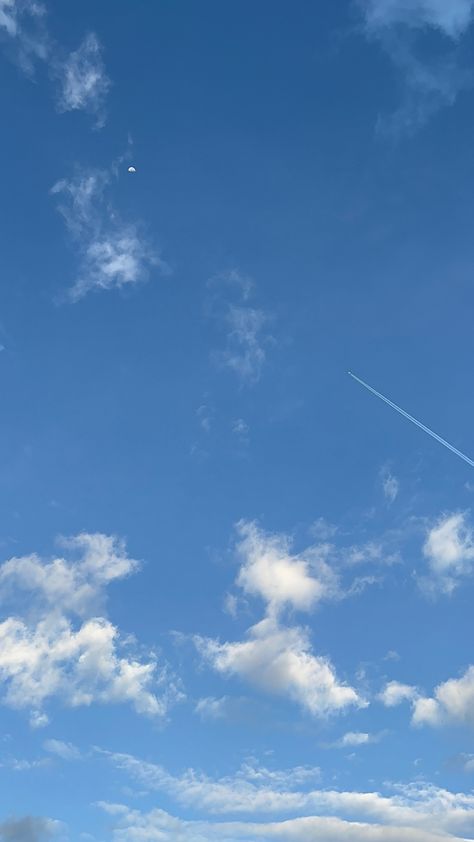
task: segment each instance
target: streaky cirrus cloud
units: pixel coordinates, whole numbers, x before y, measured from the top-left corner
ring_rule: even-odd
[[[474,7],[473,0],[394,0],[357,0],[363,15],[366,35],[380,45],[397,69],[403,81],[404,93],[401,105],[391,116],[382,118],[379,122],[379,128],[383,133],[395,136],[415,131],[425,124],[429,118],[444,106],[453,105],[462,90],[471,86],[474,80],[472,73],[463,66],[460,57],[460,41],[472,23]],[[442,40],[439,50],[433,51],[432,55],[424,48],[423,36],[428,33],[438,34]]]
[[[114,166],[109,170],[95,170],[79,169],[74,177],[58,181],[51,190],[51,194],[59,198],[58,208],[77,247],[80,259],[79,276],[67,295],[70,301],[77,302],[91,291],[117,289],[134,286],[147,280],[152,267],[165,274],[169,271],[166,264],[152,247],[138,222],[124,222],[106,196],[114,175]]]
[[[32,75],[36,61],[48,61],[52,46],[45,22],[46,10],[45,6],[36,0],[0,0],[0,43],[3,43],[14,60],[26,74]]]

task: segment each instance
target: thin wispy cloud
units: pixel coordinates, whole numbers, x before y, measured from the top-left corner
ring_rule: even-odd
[[[117,289],[134,286],[147,280],[152,268],[163,273],[168,273],[168,267],[151,246],[139,222],[125,222],[113,207],[107,195],[113,181],[113,168],[109,170],[79,170],[73,178],[58,181],[51,190],[52,195],[58,197],[58,208],[77,247],[80,259],[79,275],[68,294],[70,300],[75,303],[91,291]]]
[[[267,329],[270,321],[270,315],[261,309],[250,306],[249,301],[255,293],[255,285],[251,280],[235,270],[212,277],[207,285],[209,290],[208,307],[210,314],[216,321],[221,333],[226,334],[226,346],[214,352],[213,357],[218,367],[231,369],[243,384],[251,385],[259,382],[267,357],[267,347],[273,340]]]
[[[95,33],[88,33],[77,50],[73,51],[63,62],[57,62],[54,71],[60,86],[58,105],[60,111],[83,110],[93,114],[96,118],[98,128],[105,124],[105,100],[111,84],[106,72],[102,54],[102,47]]]
[[[440,108],[454,104],[459,93],[473,83],[473,74],[462,66],[459,42],[473,21],[474,0],[414,0],[408,3],[403,0],[357,0],[364,17],[366,35],[372,40],[378,43],[396,67],[404,83],[404,98],[400,106],[391,116],[381,118],[379,127],[382,132],[397,135],[416,131]],[[440,48],[430,54],[423,42],[423,36],[431,33],[440,37]]]
[[[384,467],[380,474],[383,492],[385,499],[390,506],[396,499],[399,493],[400,487],[398,479],[391,473],[387,467]]]
[[[59,90],[57,100],[58,110],[62,112],[76,110],[88,112],[94,116],[97,128],[101,128],[105,123],[105,100],[111,84],[106,72],[102,56],[103,48],[96,33],[90,32],[83,39],[78,48],[65,55],[65,49],[53,39],[47,25],[47,5],[37,0],[0,0],[0,40],[4,42],[5,48],[26,74],[32,75],[37,61],[46,64],[52,77],[58,82]]]

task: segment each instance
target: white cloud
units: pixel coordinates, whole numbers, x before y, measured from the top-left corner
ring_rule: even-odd
[[[0,565],[0,600],[19,590],[35,592],[38,597],[37,608],[45,607],[67,613],[71,612],[83,617],[89,615],[100,607],[104,597],[104,589],[113,581],[130,575],[138,569],[139,563],[127,555],[124,542],[114,536],[82,533],[74,537],[60,540],[61,545],[73,553],[79,552],[79,559],[67,560],[61,557],[46,561],[37,555],[11,558]]]
[[[49,37],[44,24],[45,8],[41,3],[34,0],[0,0],[0,39],[3,35],[12,51],[12,55],[26,74],[33,74],[34,65],[37,60],[47,60],[51,46]]]
[[[265,602],[270,613],[275,614],[285,607],[308,611],[321,600],[334,598],[339,589],[339,580],[327,563],[310,552],[307,560],[304,555],[296,556],[291,553],[291,542],[287,536],[266,534],[253,523],[242,521],[237,525],[240,540],[237,546],[238,554],[242,562],[236,583],[248,594],[261,597]]]
[[[381,125],[384,130],[397,134],[415,130],[421,126],[441,107],[453,104],[462,89],[472,84],[472,75],[460,66],[456,48],[457,41],[467,30],[473,18],[474,0],[391,0],[358,0],[364,16],[367,36],[378,41],[399,71],[404,81],[405,95],[402,105],[389,120],[385,120]],[[439,32],[445,39],[444,52],[438,53],[436,58],[429,59],[418,48],[417,36],[426,31]]]
[[[233,434],[237,436],[242,442],[247,442],[250,429],[248,424],[241,418],[235,420],[232,424],[232,430]]]
[[[89,33],[83,40],[78,49],[70,53],[66,61],[56,64],[55,72],[61,84],[61,88],[58,105],[61,111],[83,110],[93,113],[97,118],[98,127],[104,125],[104,107],[105,99],[111,84],[106,74],[102,56],[102,49],[97,36],[93,33]]]
[[[156,717],[164,716],[170,704],[180,697],[180,692],[164,668],[159,668],[153,652],[144,660],[130,656],[132,639],[122,639],[117,628],[105,618],[91,615],[104,601],[104,588],[113,581],[128,575],[136,569],[138,563],[126,555],[124,544],[111,536],[82,534],[63,542],[65,549],[81,554],[75,563],[61,558],[46,562],[36,555],[11,559],[0,566],[0,596],[13,601],[17,607],[16,613],[0,622],[0,686],[3,690],[2,702],[10,707],[29,710],[32,727],[41,727],[48,721],[42,707],[54,697],[71,707],[87,706],[93,703],[130,703],[138,713]],[[26,617],[20,617],[23,590],[35,596],[28,599]],[[77,626],[69,615],[86,619]]]
[[[220,698],[208,697],[199,699],[195,707],[195,712],[204,720],[216,720],[226,718],[229,699],[226,695]]]
[[[181,803],[216,814],[286,814],[285,819],[264,822],[250,821],[182,821],[158,809],[146,814],[121,805],[103,803],[98,804],[116,821],[116,838],[125,840],[158,839],[167,842],[177,838],[187,842],[207,842],[212,839],[253,842],[257,839],[293,842],[347,842],[408,842],[463,841],[474,832],[474,795],[449,792],[426,783],[394,786],[394,795],[384,796],[377,792],[345,792],[326,790],[296,791],[260,790],[263,797],[257,798],[254,786],[244,789],[239,778],[215,782],[190,772],[187,781],[183,778],[178,789],[178,799]],[[131,771],[124,759],[122,768]],[[287,817],[296,812],[301,814],[296,818]],[[162,790],[160,781],[155,788]]]
[[[390,681],[385,687],[378,697],[381,702],[387,707],[394,707],[405,701],[413,702],[419,695],[417,690],[415,687],[395,681]]]
[[[62,197],[59,210],[78,246],[81,258],[81,268],[79,276],[69,294],[70,299],[75,302],[92,290],[120,288],[131,286],[147,280],[150,268],[155,267],[166,273],[169,269],[151,248],[146,239],[140,232],[138,224],[124,223],[105,199],[106,188],[110,185],[111,177],[108,171],[81,171],[74,179],[58,181],[51,190],[52,194]]]
[[[395,25],[405,25],[412,28],[418,28],[431,27],[439,29],[442,33],[451,38],[457,38],[465,32],[472,22],[474,11],[474,0],[409,0],[362,0],[362,4],[365,8],[367,24],[371,29],[378,30]]]
[[[209,307],[222,329],[226,331],[227,341],[226,348],[213,354],[217,364],[234,371],[242,382],[249,385],[254,384],[260,379],[266,359],[266,347],[272,338],[264,331],[270,317],[262,310],[250,306],[248,301],[254,289],[253,282],[235,270],[210,278],[207,286],[213,292]],[[229,300],[229,294],[234,295],[235,301]]]
[[[49,739],[44,742],[43,746],[46,751],[57,756],[66,761],[72,761],[81,759],[82,755],[78,748],[71,743],[64,742],[56,739]]]
[[[474,537],[473,532],[467,521],[466,515],[461,512],[441,517],[428,534],[423,549],[424,556],[428,561],[430,576],[421,580],[421,584],[427,589],[433,593],[439,592],[449,594],[457,587],[462,579],[474,573]]]
[[[415,701],[412,722],[416,725],[427,725],[436,726],[449,724],[474,726],[474,666],[470,666],[461,678],[451,679],[435,687],[433,698],[420,697]]]
[[[329,659],[313,655],[308,633],[304,628],[280,626],[276,620],[266,618],[249,629],[246,641],[221,643],[216,640],[195,636],[194,641],[201,656],[218,672],[224,675],[242,678],[265,692],[288,697],[314,715],[323,716],[345,709],[350,706],[364,707],[366,703],[352,687],[339,682]]]
[[[371,734],[363,732],[346,732],[334,745],[334,747],[340,748],[359,747],[380,741],[380,735],[376,734]]]
[[[383,469],[381,473],[382,487],[385,498],[389,504],[393,503],[397,497],[399,492],[399,482],[397,478],[390,473],[387,469]]]

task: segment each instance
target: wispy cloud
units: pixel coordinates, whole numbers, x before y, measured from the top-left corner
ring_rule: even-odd
[[[102,127],[105,122],[105,100],[111,84],[106,72],[102,56],[102,48],[96,33],[89,33],[85,37],[77,50],[73,51],[63,62],[57,61],[54,70],[55,75],[60,84],[60,91],[58,101],[58,106],[61,111],[83,110],[92,113],[96,118],[98,127]]]
[[[323,790],[295,791],[283,790],[273,787],[269,777],[266,787],[255,788],[250,780],[231,779],[216,781],[189,774],[186,801],[201,810],[219,814],[247,814],[251,816],[268,813],[279,818],[272,821],[245,820],[241,821],[184,820],[176,818],[160,809],[145,813],[122,805],[102,802],[98,804],[115,822],[115,839],[136,842],[145,838],[159,839],[168,842],[177,838],[186,842],[218,840],[247,842],[258,839],[285,842],[400,842],[461,842],[472,835],[474,828],[474,796],[470,793],[450,792],[428,783],[392,786],[389,793]]]
[[[92,290],[107,290],[133,286],[147,280],[152,266],[164,273],[168,273],[168,267],[151,246],[138,223],[129,223],[122,220],[107,198],[107,191],[112,184],[113,171],[109,170],[79,170],[74,178],[61,180],[52,187],[51,194],[60,198],[58,208],[77,246],[81,261],[79,276],[69,292],[69,299],[75,303]]]
[[[46,10],[43,4],[34,0],[0,0],[0,41],[3,41],[14,60],[19,64],[23,71],[30,76],[33,72],[36,61],[46,61],[49,57],[52,45],[45,23]]]
[[[453,104],[462,89],[470,86],[474,80],[472,74],[462,67],[459,58],[459,42],[473,20],[474,0],[414,0],[410,3],[403,0],[358,0],[364,17],[366,35],[379,44],[397,68],[404,82],[404,99],[399,109],[388,118],[384,118],[379,122],[381,131],[395,135],[414,131],[420,127],[441,107]],[[429,32],[440,35],[440,50],[433,51],[431,58],[422,37]]]
[[[398,479],[393,475],[387,467],[381,469],[380,475],[384,496],[390,506],[398,496],[400,487]]]
[[[28,816],[19,818],[12,818],[6,821],[0,822],[0,839],[4,842],[40,842],[51,838],[65,828],[61,822],[48,818]]]
[[[77,49],[64,56],[65,51],[51,36],[46,22],[47,12],[46,5],[36,0],[0,0],[0,38],[21,68],[29,75],[33,74],[35,64],[38,60],[47,64],[53,78],[59,83],[58,107],[59,111],[83,110],[95,116],[97,128],[105,124],[105,100],[111,84],[106,72],[102,56],[102,47],[97,35],[93,31],[87,34]]]
[[[272,339],[266,328],[270,320],[269,314],[260,309],[250,306],[249,302],[255,290],[254,282],[235,270],[212,277],[208,283],[208,290],[210,291],[209,310],[222,332],[226,333],[226,347],[213,353],[214,359],[218,366],[232,370],[238,377],[242,383],[249,385],[255,384],[260,379],[267,356],[267,348]]]

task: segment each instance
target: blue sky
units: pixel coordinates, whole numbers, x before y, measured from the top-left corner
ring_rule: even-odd
[[[474,545],[472,468],[347,377],[348,368],[472,458],[473,190],[474,2],[470,0],[351,0],[340,2],[124,2],[0,0],[2,156],[0,327],[2,401],[0,448],[0,840],[243,842],[406,842],[474,839],[474,674],[472,643]]]

